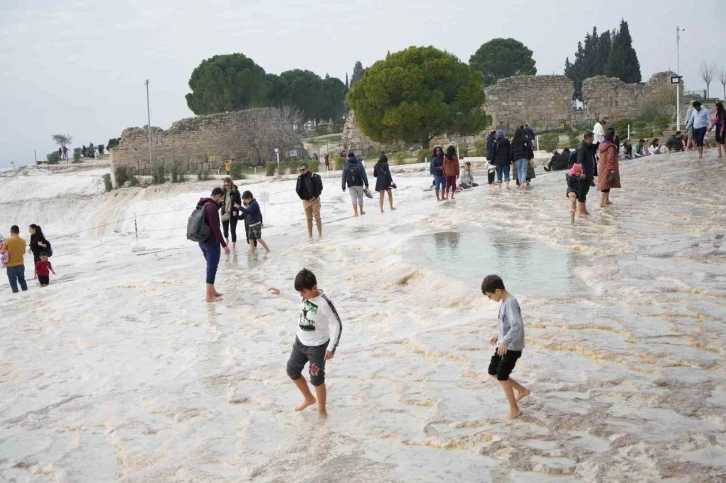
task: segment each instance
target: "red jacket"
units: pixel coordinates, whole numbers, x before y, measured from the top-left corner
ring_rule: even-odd
[[[220,226],[219,208],[216,202],[210,198],[201,198],[199,201],[197,206],[201,206],[207,204],[204,209],[205,213],[205,220],[211,229],[211,233],[205,243],[221,243],[222,247],[227,247],[226,243],[221,231]]]
[[[46,261],[40,260],[35,264],[35,271],[38,276],[49,276],[50,270],[52,267],[51,262],[47,260]]]
[[[452,160],[445,156],[444,159],[443,170],[444,176],[458,176],[460,171],[459,160],[456,155]]]

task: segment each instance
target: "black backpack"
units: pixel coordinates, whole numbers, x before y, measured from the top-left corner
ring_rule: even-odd
[[[347,182],[348,186],[353,186],[362,185],[362,182],[359,170],[360,168],[358,162],[353,166],[348,165],[347,176]]]
[[[51,244],[49,241],[45,240],[46,245],[45,250],[46,253],[49,258],[53,256],[53,253]]]
[[[210,203],[206,203],[203,205],[197,206],[188,219],[187,232],[187,239],[194,242],[205,242],[211,234],[211,229],[205,219],[205,207]]]
[[[579,150],[579,148],[571,152],[568,163],[568,169],[570,168],[576,163],[577,159],[577,154]]]

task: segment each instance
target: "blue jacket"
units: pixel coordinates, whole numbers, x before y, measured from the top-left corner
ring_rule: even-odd
[[[366,188],[369,188],[369,184],[365,170],[362,164],[354,157],[349,156],[343,170],[342,177],[342,189],[345,190],[346,188],[346,182],[348,186],[361,186],[365,185]],[[348,182],[348,174],[350,170],[357,170],[358,178],[361,181],[357,181],[352,184]],[[355,175],[355,171],[353,172]]]
[[[495,136],[489,135],[486,139],[486,159],[489,161],[493,161],[494,153],[497,141]]]
[[[441,158],[435,156],[431,158],[430,167],[430,173],[435,176],[444,176],[443,168],[444,162],[443,157]]]
[[[247,215],[246,220],[249,225],[254,225],[263,221],[262,214],[259,205],[255,199],[252,199],[249,204],[249,207],[246,208],[243,206],[240,207],[240,211],[246,215]]]

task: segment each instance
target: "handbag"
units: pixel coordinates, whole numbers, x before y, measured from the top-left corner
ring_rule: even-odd
[[[615,183],[620,181],[619,173],[615,170],[611,170],[606,179],[608,184],[611,185]]]
[[[536,169],[536,164],[534,158],[530,158],[529,161],[529,165],[532,169]]]

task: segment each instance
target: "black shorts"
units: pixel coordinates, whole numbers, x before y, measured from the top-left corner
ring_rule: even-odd
[[[497,375],[497,380],[502,381],[508,380],[510,374],[514,368],[517,360],[521,357],[522,352],[509,350],[507,352],[503,357],[498,355],[496,349],[495,352],[491,359],[491,361],[488,369],[488,373],[493,376],[493,375]]]
[[[38,275],[38,278],[40,285],[49,285],[49,275],[47,276]]]
[[[325,355],[329,342],[319,346],[304,346],[296,337],[290,357],[287,363],[287,374],[292,380],[296,380],[300,378],[306,363],[310,363],[309,367],[310,381],[313,386],[319,386],[325,382]]]

